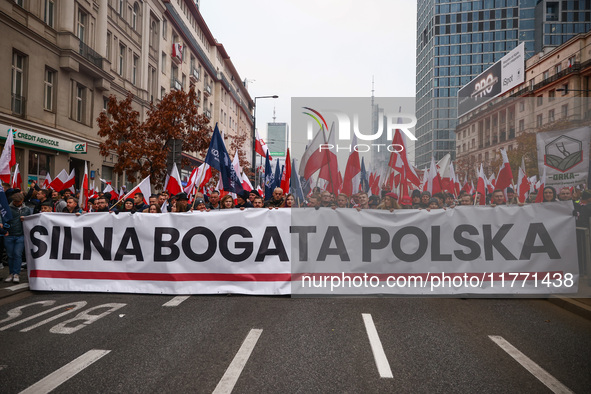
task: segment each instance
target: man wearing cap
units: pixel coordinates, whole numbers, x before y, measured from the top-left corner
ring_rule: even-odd
[[[195,201],[195,210],[203,212],[208,211],[209,211],[203,198],[197,198]]]
[[[518,200],[516,196],[515,197],[515,192],[513,188],[509,187],[506,190],[507,195],[507,199],[506,203],[507,205],[518,204]]]
[[[254,201],[256,197],[261,197],[258,191],[254,189],[249,192],[249,200],[254,206]]]
[[[246,208],[254,208],[253,204],[249,201],[249,192],[245,191],[241,192],[242,193],[237,194],[237,202],[234,208],[238,208],[242,210]]]
[[[176,212],[187,212],[191,209],[188,205],[188,197],[186,193],[182,192],[176,195]],[[196,201],[197,199],[201,199],[203,198],[196,197]]]

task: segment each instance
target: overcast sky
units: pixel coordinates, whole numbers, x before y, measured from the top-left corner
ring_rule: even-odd
[[[223,44],[242,79],[249,79],[248,89],[251,96],[279,95],[278,99],[257,99],[257,128],[262,136],[266,137],[266,123],[271,122],[275,104],[277,121],[290,123],[291,97],[371,97],[372,75],[375,79],[375,97],[415,97],[415,70],[416,2],[405,0],[233,0],[200,0],[200,10],[215,38]]]

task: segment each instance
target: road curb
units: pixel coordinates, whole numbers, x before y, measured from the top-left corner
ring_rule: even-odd
[[[0,299],[6,298],[27,291],[31,290],[30,289],[27,282],[24,283],[28,285],[27,286],[17,289],[13,290],[9,290],[11,286],[0,288]]]
[[[546,300],[562,308],[578,315],[588,320],[591,320],[591,306],[584,303],[575,299],[560,297],[551,297]]]

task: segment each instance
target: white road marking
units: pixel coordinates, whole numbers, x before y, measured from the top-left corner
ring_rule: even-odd
[[[176,297],[175,297],[171,300],[162,305],[162,306],[167,307],[175,307],[179,305],[184,301],[190,297],[191,296],[178,296]]]
[[[385,378],[393,378],[392,372],[384,351],[375,326],[372,318],[371,314],[362,314],[363,319],[374,357],[376,364],[380,377]]]
[[[253,350],[263,330],[261,329],[251,329],[234,358],[230,365],[227,369],[222,378],[214,390],[213,394],[231,393],[241,373]]]
[[[494,342],[539,380],[551,390],[555,393],[574,393],[542,368],[512,345],[502,337],[500,336],[489,335],[489,338]]]
[[[4,290],[14,291],[25,288],[28,288],[29,286],[29,284],[27,283],[22,283],[20,284],[4,288],[6,289]]]
[[[110,352],[110,350],[102,350],[94,349],[89,351],[67,364],[21,392],[21,394],[33,394],[48,393],[50,392],[92,364]]]

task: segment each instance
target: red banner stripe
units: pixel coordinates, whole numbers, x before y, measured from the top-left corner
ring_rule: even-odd
[[[150,273],[128,272],[108,272],[86,271],[65,271],[43,270],[31,270],[28,276],[39,278],[70,279],[112,280],[164,281],[220,281],[243,282],[286,282],[291,281],[291,274],[279,273]]]

